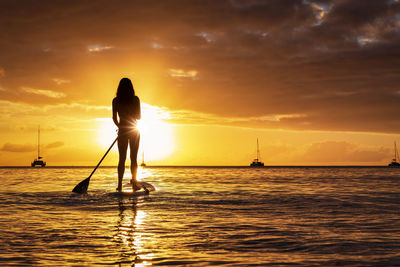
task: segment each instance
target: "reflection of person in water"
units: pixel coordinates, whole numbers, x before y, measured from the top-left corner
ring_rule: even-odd
[[[122,191],[122,181],[125,169],[125,164],[128,142],[130,147],[131,170],[132,176],[132,185],[133,191],[139,190],[140,188],[137,184],[136,176],[137,174],[137,156],[140,138],[140,134],[136,126],[137,122],[141,117],[140,100],[135,94],[131,80],[127,78],[122,78],[117,89],[116,97],[112,100],[112,106],[113,120],[119,130],[118,135],[119,162],[118,167],[118,184],[117,191]]]
[[[143,263],[142,259],[139,257],[138,252],[139,254],[138,248],[135,242],[136,223],[137,210],[135,200],[131,203],[124,203],[124,199],[121,197],[118,202],[119,210],[119,219],[116,226],[116,231],[113,236],[113,240],[117,243],[120,248],[119,262],[117,262],[121,267],[121,263],[126,263],[128,262],[134,265],[136,263]]]

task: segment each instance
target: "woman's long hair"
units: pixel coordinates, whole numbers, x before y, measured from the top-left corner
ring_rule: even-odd
[[[119,83],[117,90],[116,95],[117,98],[120,103],[132,103],[134,99],[135,95],[134,89],[131,80],[128,78],[122,78]]]

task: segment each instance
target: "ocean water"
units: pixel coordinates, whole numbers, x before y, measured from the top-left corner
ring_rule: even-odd
[[[130,266],[168,265],[211,266],[221,265],[232,266],[400,266],[400,169],[382,168],[305,168],[213,168],[159,167],[139,169],[139,179],[153,184],[158,190],[148,196],[134,197],[120,197],[110,194],[115,190],[117,177],[115,168],[100,168],[92,178],[87,196],[70,193],[74,186],[90,174],[92,168],[0,168],[0,211],[0,266],[29,266],[36,265],[69,266],[113,265]]]

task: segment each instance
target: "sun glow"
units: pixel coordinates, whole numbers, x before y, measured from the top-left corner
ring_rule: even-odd
[[[140,154],[144,151],[145,155],[145,162],[149,161],[161,159],[165,158],[171,154],[174,150],[174,139],[173,126],[164,120],[171,118],[169,112],[163,109],[145,104],[142,104],[142,118],[138,122],[137,126],[141,134],[141,145]],[[141,159],[142,153],[140,157]]]
[[[142,157],[144,151],[146,164],[150,163],[154,160],[159,160],[165,158],[173,152],[174,148],[174,139],[173,126],[165,121],[166,119],[170,118],[170,114],[165,110],[161,108],[142,103],[142,119],[137,121],[137,128],[139,129],[141,136],[138,158],[141,163]],[[98,118],[95,120],[100,122],[99,128],[98,141],[103,147],[109,147],[113,141],[117,136],[117,128],[114,124],[111,118]],[[114,146],[113,150],[117,150],[117,146]]]
[[[105,147],[109,147],[116,138],[117,136],[117,128],[115,124],[113,122],[111,118],[96,118],[96,121],[100,122],[99,128],[98,129],[98,133],[97,140],[101,145]],[[114,146],[113,149],[117,151],[117,146]]]

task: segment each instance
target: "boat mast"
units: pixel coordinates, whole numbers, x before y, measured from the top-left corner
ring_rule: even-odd
[[[142,152],[142,165],[145,164],[144,159],[144,149]]]
[[[260,157],[259,152],[259,146],[258,137],[257,140],[257,161],[258,161]]]
[[[398,153],[396,144],[396,140],[394,143],[395,153],[395,158],[394,158],[397,163],[398,160]]]
[[[40,124],[38,127],[38,159],[40,159]]]

